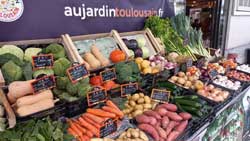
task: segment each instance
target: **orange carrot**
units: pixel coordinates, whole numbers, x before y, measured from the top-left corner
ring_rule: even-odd
[[[76,139],[78,137],[77,133],[71,128],[68,128],[67,130],[69,134],[75,137]]]
[[[116,109],[120,111],[120,110],[111,100],[107,100],[106,103],[107,105]]]
[[[86,113],[83,115],[90,119],[94,121],[99,124],[102,124],[105,120],[102,118],[98,116],[94,115],[90,113]]]
[[[99,134],[99,130],[95,127],[89,123],[81,117],[78,119],[81,123],[81,125],[85,127],[85,128],[90,130],[94,135],[98,136]]]
[[[101,127],[100,124],[97,123],[91,119],[84,115],[81,116],[81,117],[91,124],[93,125],[98,129],[102,128]]]
[[[92,138],[94,136],[92,132],[91,131],[87,131],[86,134],[88,137]]]
[[[84,139],[86,140],[83,141],[89,141],[90,139],[91,138],[86,135],[84,135]]]
[[[98,116],[111,118],[115,118],[117,116],[115,114],[104,111],[100,109],[95,109],[89,108],[88,107],[87,112],[95,115]]]
[[[77,124],[75,124],[70,120],[68,120],[70,127],[78,136],[82,135],[82,131],[80,131],[76,125]]]
[[[75,126],[83,133],[81,134],[86,133],[87,130],[80,125],[76,123],[75,122]]]
[[[83,135],[79,137],[80,141],[85,141],[84,135]]]
[[[122,112],[119,110],[118,110],[115,108],[108,106],[103,106],[102,108],[104,111],[113,113],[117,115],[118,117],[123,118],[124,116],[123,112]]]

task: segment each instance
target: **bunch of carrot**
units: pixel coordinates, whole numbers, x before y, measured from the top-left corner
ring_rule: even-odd
[[[104,124],[107,119],[118,119],[118,118],[122,119],[124,116],[123,112],[111,101],[107,99],[106,103],[107,104],[100,109],[98,109],[88,108],[86,113],[82,114],[78,119],[69,119],[68,122],[69,124],[68,133],[72,135],[79,141],[88,141],[93,137],[99,137],[99,133],[100,129]]]

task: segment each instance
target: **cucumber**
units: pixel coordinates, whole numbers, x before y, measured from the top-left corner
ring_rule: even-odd
[[[198,98],[198,96],[194,95],[190,95],[186,96],[177,96],[173,97],[176,99],[180,99],[193,100],[197,100]]]
[[[187,112],[193,115],[200,117],[202,117],[203,113],[200,111],[201,110],[193,107],[182,106],[182,109]]]
[[[176,106],[177,106],[179,110],[186,112],[181,106],[180,104],[176,102]]]
[[[199,103],[200,102],[190,100],[180,99],[176,99],[174,100],[180,104],[180,105],[184,105],[191,106],[199,108],[203,106]]]

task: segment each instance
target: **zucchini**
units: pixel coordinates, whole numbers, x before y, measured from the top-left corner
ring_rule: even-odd
[[[182,106],[182,109],[187,112],[193,115],[200,117],[202,117],[203,113],[200,111],[201,110],[193,107]]]
[[[180,99],[175,99],[175,101],[179,103],[181,105],[191,106],[199,108],[203,106],[198,102],[190,100]]]
[[[180,104],[176,102],[176,107],[177,105],[178,109],[184,112],[186,112],[181,106]]]
[[[195,95],[190,95],[188,96],[177,96],[173,97],[176,99],[180,99],[193,100],[197,100],[199,97]]]

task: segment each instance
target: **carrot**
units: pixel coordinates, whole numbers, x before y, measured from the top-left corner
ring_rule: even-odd
[[[86,134],[88,137],[92,138],[94,136],[92,132],[91,131],[87,131]]]
[[[115,108],[115,109],[120,111],[120,110],[111,100],[107,100],[106,103],[108,106]]]
[[[81,134],[86,133],[86,129],[84,128],[80,125],[76,123],[75,122],[75,126],[83,133]]]
[[[117,116],[115,114],[104,111],[100,109],[95,109],[89,108],[88,107],[87,112],[95,115],[98,116],[111,118],[115,118]]]
[[[99,124],[102,124],[105,120],[102,118],[98,116],[94,115],[90,113],[86,113],[83,115],[90,119]]]
[[[68,120],[70,127],[79,137],[82,133],[78,128],[76,125],[77,124],[75,124],[70,120]]]
[[[75,137],[76,139],[78,136],[78,135],[72,128],[68,128],[67,130],[69,134]]]
[[[79,137],[80,141],[85,141],[84,135],[83,135]]]
[[[84,135],[84,139],[86,140],[83,141],[89,141],[90,139],[91,138],[86,135]]]
[[[124,115],[121,111],[109,106],[103,106],[102,108],[104,111],[116,114],[118,117],[123,118]]]
[[[79,120],[81,123],[81,125],[90,130],[94,135],[98,136],[99,134],[99,130],[95,127],[82,118],[80,116]]]
[[[101,127],[100,124],[97,123],[91,119],[86,116],[82,115],[81,117],[91,124],[93,125],[98,129],[102,128]]]

